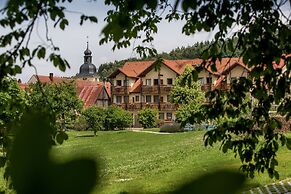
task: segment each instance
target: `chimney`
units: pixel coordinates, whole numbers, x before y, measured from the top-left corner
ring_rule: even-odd
[[[49,73],[49,78],[52,83],[53,81],[53,73]]]

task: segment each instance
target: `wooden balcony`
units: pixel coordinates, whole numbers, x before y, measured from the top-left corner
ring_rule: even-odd
[[[130,87],[126,86],[112,86],[112,95],[125,95],[129,93]]]
[[[213,85],[211,84],[205,84],[201,86],[201,90],[205,92],[211,91],[213,89]]]
[[[173,87],[174,86],[162,85],[158,86],[158,85],[153,86],[149,86],[143,85],[142,88],[142,93],[145,94],[158,94],[159,88],[160,86],[160,93],[163,94],[169,94],[171,90]]]
[[[231,84],[223,83],[221,83],[221,85],[217,87],[217,89],[222,90],[229,90],[231,88]]]
[[[159,107],[158,103],[129,103],[127,104],[124,103],[120,104],[115,104],[118,106],[124,109],[131,111],[138,111],[142,109],[143,108],[147,108],[158,109]],[[160,106],[160,111],[173,111],[177,110],[178,106],[174,104],[170,103],[161,103]]]

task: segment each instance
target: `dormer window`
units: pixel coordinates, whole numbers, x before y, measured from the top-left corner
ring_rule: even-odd
[[[122,86],[122,81],[120,80],[116,80],[116,86]]]

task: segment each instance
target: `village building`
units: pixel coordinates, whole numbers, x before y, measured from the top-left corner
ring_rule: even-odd
[[[177,77],[182,74],[187,65],[196,68],[202,65],[203,59],[194,59],[192,60],[163,60],[158,68],[155,66],[158,61],[139,61],[127,62],[120,68],[119,68],[108,77],[112,79],[111,91],[112,103],[133,113],[134,122],[133,126],[139,126],[138,119],[138,112],[145,107],[158,109],[159,113],[159,119],[163,122],[173,122],[175,119],[175,112],[178,107],[170,101],[170,92]],[[202,91],[208,91],[214,89],[228,89],[232,81],[241,77],[247,77],[249,71],[239,58],[223,58],[222,60],[216,62],[216,67],[217,71],[211,71],[211,64],[206,64],[198,74],[198,78]]]
[[[84,63],[79,67],[79,72],[76,76],[72,77],[61,77],[55,76],[50,72],[48,76],[42,75],[32,75],[27,84],[19,83],[20,87],[24,89],[28,87],[30,83],[31,84],[37,83],[38,81],[44,84],[56,84],[66,82],[73,82],[76,86],[76,91],[78,96],[84,103],[84,107],[86,108],[94,105],[102,107],[108,107],[111,103],[111,97],[110,82],[99,82],[97,74],[97,70],[96,66],[92,62],[92,53],[88,47],[88,41],[87,43],[87,47],[84,53]]]

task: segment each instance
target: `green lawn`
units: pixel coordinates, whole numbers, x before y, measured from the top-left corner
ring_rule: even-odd
[[[66,161],[73,158],[88,157],[96,159],[100,164],[101,173],[99,175],[101,181],[92,193],[115,194],[125,191],[138,191],[135,193],[163,193],[170,191],[191,178],[198,176],[216,169],[227,168],[237,170],[240,164],[239,160],[234,158],[232,153],[223,154],[219,149],[219,144],[212,148],[203,146],[203,136],[204,132],[194,132],[170,134],[156,134],[141,132],[121,131],[99,132],[95,138],[92,132],[79,132],[73,131],[68,133],[70,138],[63,145],[54,147],[51,153],[54,158],[60,162]],[[280,179],[291,178],[291,152],[284,148],[278,153]],[[275,182],[275,180],[269,179],[267,174],[262,175],[256,175],[256,179],[249,179],[245,190]],[[1,177],[0,186],[4,187],[4,182]],[[4,171],[0,169],[0,175]],[[263,186],[261,190],[265,191]]]
[[[203,132],[194,132],[171,134],[163,134],[163,135],[138,132],[122,131],[116,131],[114,132],[98,132],[96,137],[91,137],[91,132],[69,132],[70,139],[62,145],[55,147],[52,151],[52,156],[59,161],[65,161],[74,158],[86,156],[93,158],[101,162],[101,171],[100,175],[101,183],[95,189],[93,193],[118,193],[124,191],[135,191],[147,193],[163,193],[173,189],[191,177],[197,176],[215,169],[225,168],[238,169],[240,164],[238,159],[234,159],[232,153],[224,154],[220,151],[218,145],[212,148],[203,146]],[[279,165],[278,169],[280,173],[281,179],[291,177],[291,152],[284,148],[279,151]],[[268,178],[267,174],[262,175],[257,175],[255,179],[248,180],[248,188],[267,184],[275,181]]]

